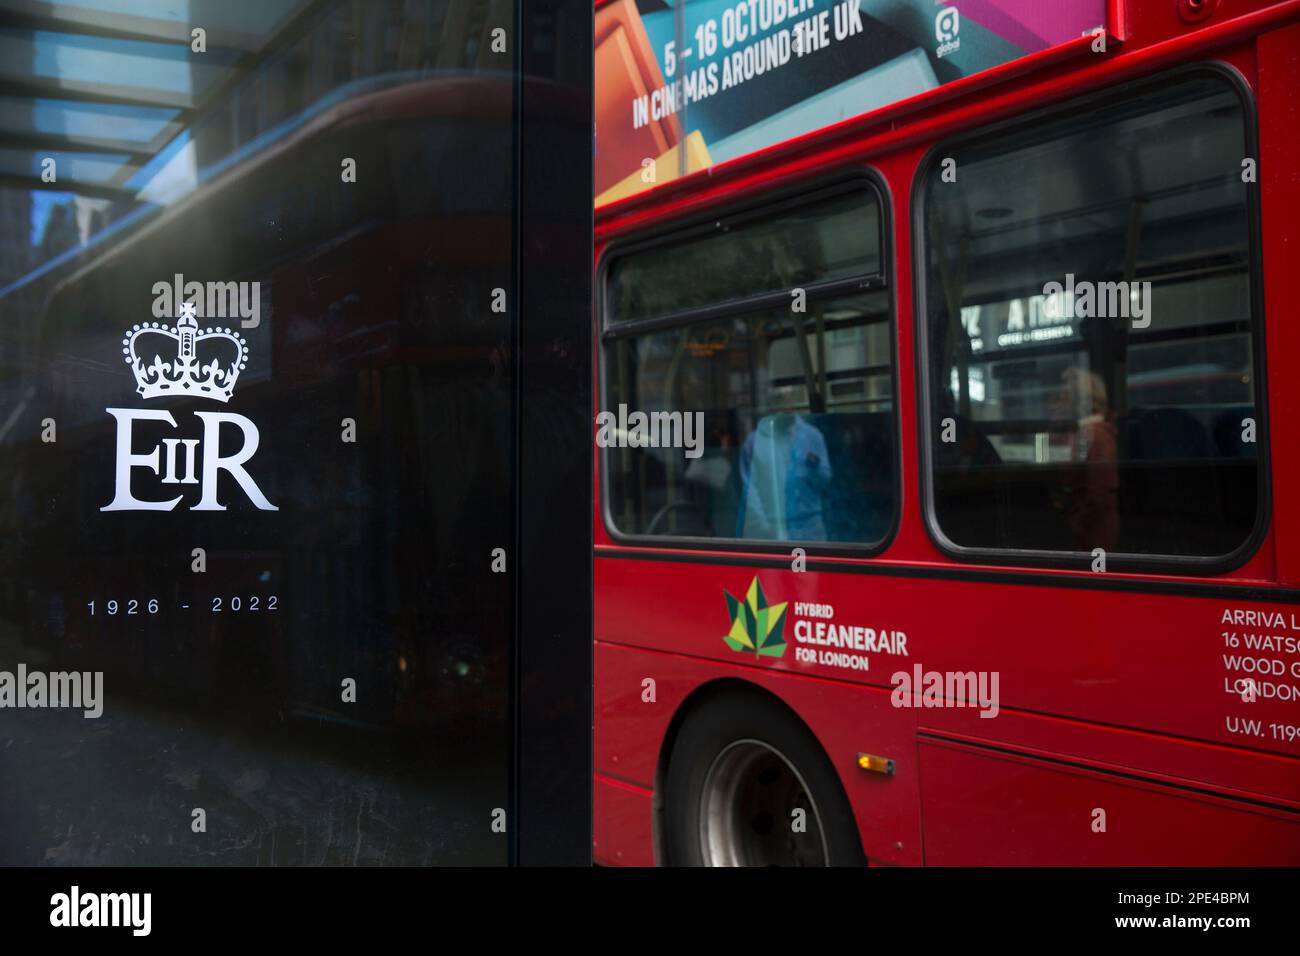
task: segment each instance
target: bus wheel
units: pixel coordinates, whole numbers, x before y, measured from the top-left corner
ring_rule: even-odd
[[[720,866],[852,866],[865,864],[856,823],[836,773],[811,732],[780,703],[759,693],[725,693],[708,699],[691,713],[680,730],[670,756],[664,799],[664,820],[668,861],[672,865]]]

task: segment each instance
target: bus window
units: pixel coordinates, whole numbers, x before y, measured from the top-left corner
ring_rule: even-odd
[[[878,546],[892,526],[896,497],[892,341],[889,303],[882,269],[880,205],[874,192],[856,189],[739,225],[717,224],[709,236],[635,252],[610,263],[605,351],[608,408],[623,417],[636,411],[697,416],[702,434],[696,447],[634,447],[635,442],[618,440],[605,453],[610,521],[624,535]]]
[[[1065,111],[1061,118],[939,149],[935,155],[956,160],[955,182],[936,158],[924,184],[924,327],[927,358],[932,516],[942,537],[957,548],[1221,558],[1244,547],[1257,523],[1259,484],[1250,211],[1241,158],[1249,156],[1245,112],[1236,90],[1215,74],[1142,90],[1120,102]]]
[[[606,320],[609,326],[733,302],[769,292],[789,297],[787,290],[881,274],[879,205],[873,193],[856,190],[824,199],[800,203],[738,223],[722,222],[705,234],[659,245],[652,254],[624,256],[612,262],[608,271]]]

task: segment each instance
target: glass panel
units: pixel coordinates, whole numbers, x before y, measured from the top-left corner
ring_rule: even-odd
[[[241,34],[266,34],[288,15],[306,5],[306,0],[258,0],[254,3],[225,0],[75,0],[53,4],[28,0],[0,0],[0,9],[26,13],[36,6],[42,14],[58,22],[67,24],[114,27],[144,34],[173,26],[184,27],[167,35],[189,37],[190,24],[202,25],[219,38]]]
[[[71,179],[81,183],[96,184],[108,184],[125,170],[130,157],[123,155],[77,153],[55,150],[37,152],[0,148],[0,174],[27,175],[37,177],[41,176],[44,160],[49,157],[55,160],[57,170]]]
[[[607,322],[614,324],[718,304],[728,300],[881,272],[879,210],[873,195],[865,190],[856,190],[798,206],[760,220],[724,225],[712,233],[655,247],[654,252],[620,258],[611,265],[607,280]]]
[[[56,86],[106,90],[139,97],[144,101],[163,106],[191,107],[199,95],[226,73],[228,57],[215,52],[210,63],[195,61],[187,45],[35,31],[0,30],[0,76],[11,79],[47,81]]]
[[[1247,141],[1242,105],[1224,80],[1199,78],[1100,108],[1088,106],[1061,120],[950,151],[961,174],[953,184],[932,169],[926,187],[926,285],[935,512],[940,528],[952,542],[963,547],[1193,556],[1223,556],[1243,544],[1254,526],[1258,507],[1248,193],[1240,172]]]
[[[277,34],[305,8],[303,0],[282,0],[254,5],[201,2],[140,5],[128,23],[116,11],[122,4],[107,1],[37,10],[42,19],[66,25],[68,32],[0,29],[0,73],[33,91],[31,99],[13,95],[0,98],[0,137],[15,136],[12,146],[39,158],[89,154],[104,159],[57,165],[57,182],[43,181],[27,156],[7,162],[0,185],[0,210],[6,255],[0,262],[0,298],[17,283],[52,282],[51,268],[69,266],[118,229],[134,228],[221,172],[281,142],[323,114],[373,94],[451,70],[497,69],[499,57],[480,41],[509,5],[385,0],[329,0],[289,39]],[[74,34],[77,23],[124,28],[161,41],[127,40]],[[198,55],[189,50],[189,23],[206,25],[209,51]],[[138,97],[140,104],[100,104],[76,97]],[[75,218],[82,224],[73,243],[63,222]],[[39,95],[45,84],[71,98]],[[31,229],[15,230],[8,223],[30,219]],[[11,5],[33,14],[15,0],[0,0],[0,11]],[[47,288],[24,294],[40,301]],[[250,52],[258,66],[243,67]],[[197,107],[197,113],[180,114],[182,107]],[[0,308],[20,307],[12,298]],[[123,150],[139,153],[125,160]]]
[[[0,129],[6,133],[33,134],[55,134],[76,141],[127,142],[145,146],[162,132],[179,115],[176,110],[163,108],[153,109],[139,106],[42,99],[28,100],[12,97],[0,97]]]
[[[487,308],[491,289],[509,286],[513,263],[514,78],[463,52],[497,22],[514,22],[509,4],[326,1],[305,33],[270,43],[265,62],[177,133],[158,164],[174,182],[167,210],[78,190],[75,164],[44,188],[0,188],[0,604],[0,671],[102,673],[102,717],[73,709],[5,710],[0,755],[0,864],[505,864],[508,842],[490,827],[493,808],[510,806],[509,654],[514,607],[511,578],[463,555],[466,540],[511,541],[515,380],[507,352],[516,317]],[[149,136],[147,127],[116,123],[122,111],[77,107],[82,127],[58,135]],[[43,121],[39,106],[12,122],[32,134]],[[194,833],[190,809],[206,809],[208,832]],[[344,157],[356,160],[355,182],[342,177]],[[187,301],[197,311],[190,331],[181,310]],[[42,440],[46,421],[57,423],[56,441]]]

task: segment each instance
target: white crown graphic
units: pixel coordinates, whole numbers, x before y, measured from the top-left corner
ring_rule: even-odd
[[[137,390],[145,399],[181,395],[211,398],[224,403],[229,400],[240,371],[246,367],[248,348],[243,336],[226,328],[198,329],[192,303],[181,305],[181,316],[174,328],[155,322],[136,324],[125,336],[122,344],[126,363],[130,365],[137,382]],[[145,358],[151,356],[150,364],[145,365]]]

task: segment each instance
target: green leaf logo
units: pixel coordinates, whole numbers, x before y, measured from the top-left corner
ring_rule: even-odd
[[[783,656],[787,646],[783,639],[787,602],[769,606],[761,584],[755,575],[742,602],[724,590],[731,623],[730,631],[723,641],[734,651],[776,657]]]

